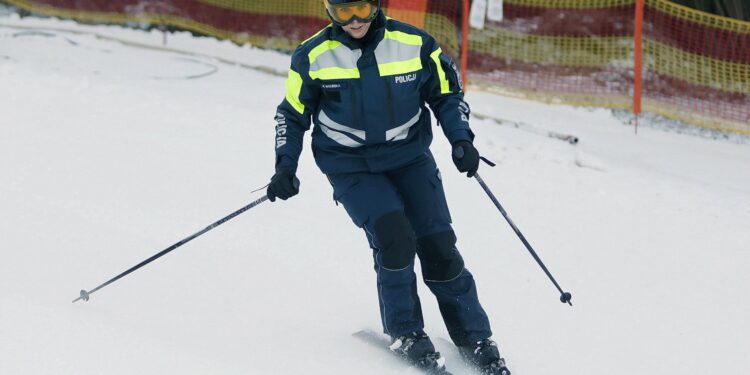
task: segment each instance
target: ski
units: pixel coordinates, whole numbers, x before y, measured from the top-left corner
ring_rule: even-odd
[[[391,345],[390,338],[386,335],[370,330],[362,330],[352,334],[352,336],[364,342],[386,351],[392,355],[410,366],[419,370],[426,374],[433,375],[454,375],[447,370],[444,363],[445,359],[441,356],[439,352],[436,352],[434,357],[428,358],[428,365],[424,366],[409,361],[392,351],[389,347]]]

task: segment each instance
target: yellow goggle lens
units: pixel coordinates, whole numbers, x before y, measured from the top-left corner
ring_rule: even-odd
[[[347,20],[355,16],[361,18],[365,19],[370,17],[372,10],[372,5],[369,3],[359,4],[361,5],[341,7],[335,9],[337,17],[342,19]]]
[[[375,7],[370,0],[365,2],[342,5],[329,5],[329,11],[334,19],[338,22],[347,23],[356,17],[363,20],[370,19],[376,11]]]

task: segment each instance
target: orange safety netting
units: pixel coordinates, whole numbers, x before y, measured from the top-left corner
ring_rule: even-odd
[[[469,76],[472,82],[481,82],[493,90],[536,99],[582,105],[633,109],[634,71],[635,0],[505,0],[503,22],[487,21],[483,30],[472,29],[469,35]],[[662,0],[645,0],[643,28],[643,84],[640,92],[645,110],[702,126],[750,134],[750,23],[703,13]]]
[[[499,22],[486,20],[484,29],[471,29],[469,36],[469,57],[468,70],[470,81],[489,84],[492,89],[541,100],[565,102],[580,105],[627,108],[632,101],[633,73],[633,32],[634,0],[504,0],[504,19]]]
[[[750,134],[750,22],[735,20],[697,11],[662,0],[645,0],[643,42],[643,109],[706,127]]]
[[[702,126],[750,134],[750,23],[707,14],[662,0],[645,0],[642,34],[642,88],[634,87],[634,48],[636,0],[504,0],[504,20],[486,21],[483,29],[469,28],[465,69],[470,82],[495,91],[540,100],[590,106],[634,109],[634,96],[640,92],[644,110]],[[329,23],[320,0],[4,0],[32,12],[90,22],[164,24],[266,48],[289,50]],[[458,60],[463,27],[468,17],[463,17],[462,0],[381,0],[388,15],[423,28],[437,38],[445,50]]]

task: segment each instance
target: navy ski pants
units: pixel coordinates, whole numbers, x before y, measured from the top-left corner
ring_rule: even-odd
[[[464,346],[492,336],[487,316],[478,300],[475,283],[472,275],[464,266],[463,260],[455,246],[456,239],[451,226],[451,220],[444,193],[440,173],[431,154],[425,153],[416,160],[401,168],[381,173],[359,172],[327,175],[334,189],[334,199],[342,204],[351,218],[357,226],[364,229],[373,253],[382,323],[386,334],[396,337],[411,332],[423,330],[424,326],[414,269],[415,254],[419,257],[423,280],[437,299],[439,308],[450,335],[456,345]]]

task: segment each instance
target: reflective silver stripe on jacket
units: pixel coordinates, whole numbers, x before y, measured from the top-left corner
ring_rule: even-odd
[[[340,45],[332,49],[327,50],[318,56],[311,63],[309,71],[318,71],[325,68],[333,68],[331,67],[346,69],[356,69],[358,60],[362,55],[362,51],[358,49],[352,50],[344,45]]]
[[[378,64],[383,64],[388,63],[405,61],[420,57],[421,46],[406,44],[393,39],[383,39],[376,48],[374,52]]]
[[[402,125],[386,131],[386,141],[396,141],[405,139],[408,135],[409,129],[419,121],[422,111],[420,107],[417,114],[411,119]]]
[[[348,133],[364,141],[366,140],[366,135],[365,131],[356,129],[342,125],[332,120],[325,112],[321,110],[318,116],[320,127],[324,134],[339,144],[349,147],[360,147],[365,144],[358,142],[346,135]]]

